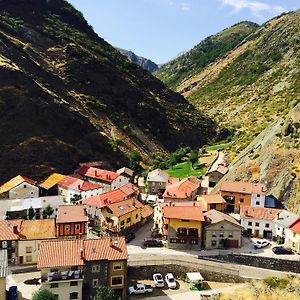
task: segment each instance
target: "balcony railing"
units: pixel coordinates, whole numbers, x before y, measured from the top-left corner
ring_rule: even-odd
[[[67,280],[71,280],[82,279],[82,272],[78,270],[67,270],[69,271],[55,272],[43,273],[41,278],[42,282],[51,282]]]

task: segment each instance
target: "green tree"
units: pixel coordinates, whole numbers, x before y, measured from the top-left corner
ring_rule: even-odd
[[[45,211],[45,215],[48,216],[49,219],[52,214],[53,214],[54,210],[51,206],[50,204],[45,208],[43,214]]]
[[[34,217],[35,215],[35,212],[32,206],[31,206],[28,211],[28,217],[31,221]]]
[[[133,170],[136,170],[139,166],[139,165],[142,160],[142,156],[137,152],[135,151],[131,153],[129,157],[129,168]]]
[[[117,294],[116,296],[113,290],[106,286],[100,286],[97,290],[96,296],[93,297],[93,300],[117,300],[118,298]]]
[[[191,151],[189,157],[189,159],[191,163],[193,168],[194,168],[195,163],[199,162],[198,161],[199,151],[196,149],[195,149]]]
[[[32,300],[54,300],[58,299],[56,297],[50,290],[41,288],[39,290],[33,293]]]
[[[82,196],[77,194],[74,195],[74,196],[70,198],[70,200],[73,204],[74,203],[80,200],[81,198],[82,200]]]

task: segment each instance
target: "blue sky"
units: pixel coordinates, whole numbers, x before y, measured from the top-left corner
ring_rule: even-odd
[[[112,45],[133,51],[137,54],[148,58],[157,63],[165,63],[183,51],[189,50],[206,37],[222,30],[238,22],[246,20],[261,23],[279,14],[300,8],[300,0],[267,0],[67,0],[83,13],[89,23],[99,35]]]

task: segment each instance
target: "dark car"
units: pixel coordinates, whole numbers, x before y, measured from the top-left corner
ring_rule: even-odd
[[[161,240],[155,239],[145,239],[144,242],[144,246],[147,247],[161,247],[163,246],[163,242]]]
[[[272,250],[274,254],[286,254],[291,255],[289,254],[294,254],[294,253],[291,249],[282,247],[283,246],[275,246],[277,247],[273,247]]]
[[[17,300],[18,298],[18,291],[17,286],[12,286],[9,288],[8,295],[8,300]]]
[[[130,233],[125,234],[125,239],[126,243],[128,243],[135,238],[135,234],[130,232]]]

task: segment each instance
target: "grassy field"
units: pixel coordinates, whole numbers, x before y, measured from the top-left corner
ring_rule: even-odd
[[[230,144],[231,143],[223,143],[221,144],[217,144],[205,147],[206,151],[211,151],[215,150],[216,151],[224,149],[225,150],[229,148]]]
[[[176,165],[167,170],[168,174],[172,177],[179,178],[185,178],[189,176],[200,176],[205,174],[205,170],[200,166],[197,164],[196,163],[193,169],[190,161],[185,161],[187,162],[183,162]]]

